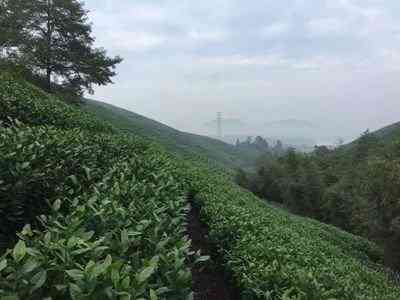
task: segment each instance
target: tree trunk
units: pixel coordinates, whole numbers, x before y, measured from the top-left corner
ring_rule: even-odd
[[[47,3],[47,31],[46,35],[47,41],[47,58],[46,79],[47,87],[49,94],[52,90],[51,81],[52,68],[51,70],[52,58],[52,42],[53,26],[51,22],[52,13],[51,15],[51,13],[53,1],[52,0],[48,0]]]
[[[386,239],[384,246],[384,261],[385,265],[389,267],[393,270],[398,271],[400,270],[400,237],[393,236]]]
[[[52,90],[51,81],[51,72],[52,74],[50,67],[48,67],[46,71],[46,81],[47,87],[49,94]]]

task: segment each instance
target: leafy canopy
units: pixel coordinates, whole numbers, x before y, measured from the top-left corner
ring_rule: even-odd
[[[111,78],[116,75],[115,66],[123,60],[119,57],[109,57],[104,49],[94,47],[94,39],[91,26],[88,20],[87,12],[83,7],[83,3],[77,0],[2,0],[0,4],[0,53],[8,60],[27,68],[33,73],[42,77],[44,86],[49,92],[58,86],[75,94],[81,94],[85,90],[93,93],[93,85],[105,85],[112,82]]]

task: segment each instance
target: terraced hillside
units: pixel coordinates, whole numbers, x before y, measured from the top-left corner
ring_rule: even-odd
[[[211,161],[227,168],[238,168],[236,167],[246,168],[251,167],[255,159],[264,154],[256,149],[238,149],[231,145],[221,141],[204,136],[183,132],[153,120],[127,110],[105,103],[93,100],[87,100],[83,106],[84,110],[94,113],[98,117],[107,121],[123,132],[130,132],[148,139],[150,139],[162,145],[168,150],[182,157],[189,157],[198,156],[205,157]]]
[[[294,216],[271,206],[235,185],[227,174],[194,158],[184,160],[168,153],[159,146],[133,134],[122,134],[111,125],[73,107],[68,106],[27,83],[2,75],[0,82],[0,201],[1,242],[8,250],[3,250],[0,259],[0,299],[201,299],[193,290],[192,270],[194,265],[209,264],[207,257],[193,251],[187,233],[187,217],[191,203],[200,209],[201,220],[208,229],[208,239],[212,246],[213,264],[219,263],[242,299],[400,299],[400,290],[384,274],[377,271],[381,257],[381,250],[368,241],[315,221]]]

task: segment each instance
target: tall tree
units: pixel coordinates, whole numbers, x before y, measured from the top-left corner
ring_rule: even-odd
[[[21,10],[21,6],[19,2],[20,1],[0,0],[0,50],[2,54],[8,50],[14,49],[22,40],[25,26],[24,24],[29,17],[27,11]]]
[[[105,50],[101,48],[95,48],[91,25],[88,20],[87,12],[83,7],[83,2],[76,0],[0,0],[3,11],[0,15],[0,23],[3,27],[2,31],[6,33],[6,41],[1,41],[0,47],[7,48],[8,55],[15,58],[20,63],[27,67],[34,73],[39,74],[45,78],[47,90],[51,91],[53,86],[52,79],[60,80],[62,87],[71,89],[80,94],[85,90],[92,92],[94,84],[99,85],[104,85],[112,82],[111,78],[115,75],[115,66],[123,60],[119,57],[108,57]]]
[[[261,136],[257,136],[255,139],[254,143],[257,148],[261,151],[268,151],[269,149],[269,145],[267,141],[263,138]]]
[[[366,130],[360,137],[357,141],[354,152],[354,159],[357,163],[358,162],[365,160],[368,156],[372,150],[376,149],[379,145],[379,139],[372,133],[368,130]]]
[[[377,240],[383,241],[385,256],[385,264],[395,269],[400,271],[400,161],[398,158],[393,160],[383,159],[375,159],[368,162],[364,183],[361,188],[361,192],[367,201],[365,204],[367,215],[364,219],[369,223],[370,231]]]

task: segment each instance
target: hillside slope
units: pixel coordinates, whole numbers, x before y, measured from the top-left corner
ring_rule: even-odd
[[[396,122],[396,123],[386,126],[372,133],[374,134],[378,137],[382,139],[384,141],[392,141],[399,138],[400,136],[400,122]]]
[[[391,124],[381,128],[375,131],[370,132],[372,135],[378,138],[378,142],[383,146],[387,145],[395,141],[396,140],[400,139],[400,122],[396,122],[396,123]],[[358,138],[342,146],[338,149],[348,150],[352,149],[358,142],[361,138]]]
[[[341,299],[400,300],[400,289],[380,271],[381,251],[376,245],[364,239],[312,220],[298,217],[273,207],[234,184],[226,173],[194,158],[182,160],[170,154],[154,143],[132,134],[122,134],[112,126],[75,107],[70,107],[25,82],[0,76],[0,188],[1,238],[9,237],[11,248],[0,255],[0,299],[169,299],[174,300],[199,299],[193,293],[192,265],[207,262],[208,258],[191,251],[191,242],[187,236],[187,217],[191,205],[199,206],[201,219],[209,229],[208,237],[215,249],[216,260],[208,264],[220,263],[237,288],[240,299],[324,300]]]
[[[107,121],[123,132],[129,132],[155,141],[163,145],[166,149],[184,157],[201,156],[210,160],[218,163],[225,167],[230,168],[242,167],[245,168],[251,166],[255,159],[263,153],[256,150],[237,150],[234,146],[221,141],[204,136],[183,132],[156,121],[124,109],[105,103],[93,100],[87,100],[83,106],[84,110],[94,113],[100,118]]]

